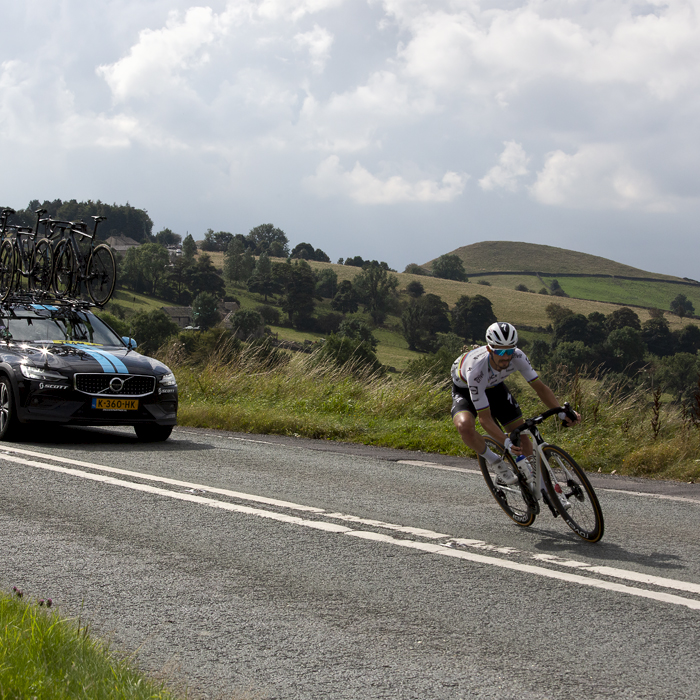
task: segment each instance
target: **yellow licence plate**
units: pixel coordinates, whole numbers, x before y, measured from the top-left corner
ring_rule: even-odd
[[[113,410],[117,411],[136,410],[138,409],[138,399],[126,399],[104,398],[92,398],[92,408],[100,410]]]

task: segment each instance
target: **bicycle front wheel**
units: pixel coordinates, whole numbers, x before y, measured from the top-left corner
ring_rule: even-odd
[[[530,504],[531,499],[524,490],[528,487],[521,483],[519,476],[519,481],[512,485],[506,485],[499,479],[498,475],[484,458],[479,456],[478,461],[483,476],[490,491],[498,504],[509,517],[517,524],[524,527],[528,527],[534,523],[536,516],[535,510]],[[510,453],[504,451],[503,446],[491,438],[485,437],[487,447],[497,454],[508,464],[515,474],[520,474]]]
[[[598,499],[584,471],[569,454],[560,448],[552,445],[548,445],[541,448],[548,465],[543,471],[544,481],[549,497],[568,526],[581,538],[592,543],[598,542],[604,534],[604,519]]]
[[[77,261],[72,247],[67,240],[62,240],[57,244],[54,255],[55,260],[52,278],[52,284],[53,290],[57,297],[62,298],[73,293],[77,282]]]
[[[86,281],[88,293],[94,303],[101,306],[107,303],[113,294],[116,280],[116,265],[113,253],[107,245],[101,244],[94,249],[88,261],[86,273]]]
[[[13,290],[13,286],[15,274],[15,254],[14,247],[10,240],[4,240],[0,246],[0,301],[5,301]]]
[[[50,242],[46,237],[37,242],[33,252],[29,282],[30,290],[36,292],[50,292],[53,267],[53,253]]]

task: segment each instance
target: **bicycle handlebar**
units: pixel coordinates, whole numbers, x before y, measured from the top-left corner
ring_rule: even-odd
[[[538,425],[551,416],[564,412],[570,420],[575,421],[576,417],[575,413],[568,402],[565,402],[563,407],[558,407],[550,409],[539,415],[525,420],[523,425],[517,428],[510,433],[509,437],[514,446],[520,446],[520,433],[525,430],[529,430]]]

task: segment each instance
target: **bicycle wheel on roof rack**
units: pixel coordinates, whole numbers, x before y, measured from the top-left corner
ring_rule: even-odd
[[[0,301],[5,301],[13,290],[15,273],[15,251],[11,241],[6,239],[0,246]]]
[[[503,446],[489,437],[485,437],[487,447],[502,458],[519,478],[519,481],[512,485],[507,485],[502,482],[497,474],[483,457],[479,456],[478,461],[483,476],[490,491],[498,504],[509,517],[517,524],[524,527],[528,527],[534,523],[536,516],[536,500],[534,508],[531,502],[534,501],[527,491],[527,487],[515,464],[512,457],[508,452],[504,452]]]
[[[57,297],[61,298],[72,295],[77,284],[77,261],[72,247],[67,240],[61,240],[56,246],[54,253],[54,262],[52,278],[52,287],[54,292]]]
[[[51,287],[53,264],[53,253],[50,241],[45,238],[38,240],[33,250],[29,282],[30,290],[36,292],[49,292]]]
[[[95,304],[102,306],[108,302],[114,291],[116,280],[116,263],[111,249],[106,244],[99,244],[92,252],[88,261],[86,271],[86,284],[88,293]]]

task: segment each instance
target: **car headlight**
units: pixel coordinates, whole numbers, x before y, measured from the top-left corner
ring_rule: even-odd
[[[175,386],[177,383],[174,374],[171,372],[165,374],[160,377],[159,382],[160,386]]]
[[[28,379],[41,380],[64,380],[68,379],[62,374],[58,372],[25,364],[21,364],[20,369],[23,376]]]

